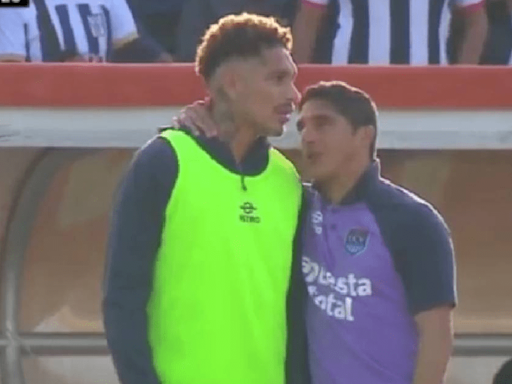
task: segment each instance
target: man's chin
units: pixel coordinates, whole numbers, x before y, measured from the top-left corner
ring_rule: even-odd
[[[304,170],[310,180],[317,182],[320,182],[326,178],[324,173],[320,169],[316,169],[316,168],[308,164],[304,164]]]
[[[274,128],[269,131],[269,137],[279,137],[283,135],[285,130],[285,128],[284,126],[280,126]]]
[[[262,128],[260,132],[261,132],[260,135],[263,136],[271,138],[277,138],[283,135],[284,131],[285,131],[285,127],[281,125],[275,124],[272,125],[268,124],[265,125],[261,124],[260,127]]]

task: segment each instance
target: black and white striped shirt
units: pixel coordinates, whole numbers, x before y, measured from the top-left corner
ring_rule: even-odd
[[[55,49],[65,52],[73,52],[90,61],[106,61],[114,45],[118,46],[137,37],[137,30],[134,19],[126,0],[32,0],[28,8],[12,8],[0,9],[0,59],[16,57],[28,61],[57,61],[52,53]],[[43,7],[47,8],[51,25],[46,25],[42,22]],[[57,40],[53,43],[49,37],[49,29],[52,25],[55,30]]]
[[[332,64],[371,64],[375,65],[398,64],[423,65],[430,64],[448,64],[447,45],[452,9],[456,7],[471,9],[483,7],[484,0],[339,0],[340,12],[338,20],[338,29],[334,42],[332,57]],[[330,0],[301,0],[307,6],[326,7]]]

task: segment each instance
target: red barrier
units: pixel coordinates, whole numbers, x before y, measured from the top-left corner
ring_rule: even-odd
[[[4,64],[0,65],[0,106],[77,107],[114,107],[184,105],[205,96],[201,80],[195,74],[193,65],[187,64],[160,65],[68,64]],[[353,66],[345,67],[318,65],[300,66],[297,84],[300,90],[310,84],[323,80],[343,80],[368,92],[380,107],[407,109],[427,108],[448,109],[512,109],[512,67],[383,67]]]

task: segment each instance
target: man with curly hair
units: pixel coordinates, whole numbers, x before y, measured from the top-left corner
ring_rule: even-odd
[[[299,368],[306,368],[302,299],[306,298],[305,285],[301,278],[300,256],[296,251],[302,202],[302,191],[299,178],[292,164],[268,144],[266,137],[281,135],[299,96],[294,84],[297,70],[290,54],[292,34],[271,18],[244,14],[224,17],[207,31],[197,52],[196,63],[197,71],[204,80],[212,99],[211,113],[220,130],[217,138],[196,137],[183,130],[164,130],[137,153],[124,179],[115,205],[108,249],[105,294],[103,305],[107,340],[121,384],[297,384],[308,378]]]

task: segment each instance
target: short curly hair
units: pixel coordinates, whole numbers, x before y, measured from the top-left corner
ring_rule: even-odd
[[[260,56],[264,48],[282,47],[290,51],[292,47],[292,35],[290,29],[283,26],[274,18],[245,13],[237,15],[229,15],[222,18],[205,32],[196,54],[196,72],[208,82],[219,66],[226,61],[232,58],[247,58]]]

